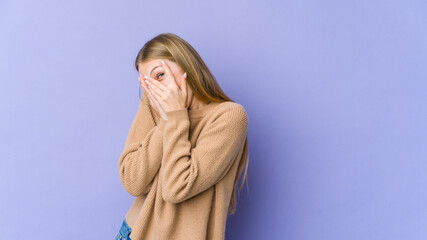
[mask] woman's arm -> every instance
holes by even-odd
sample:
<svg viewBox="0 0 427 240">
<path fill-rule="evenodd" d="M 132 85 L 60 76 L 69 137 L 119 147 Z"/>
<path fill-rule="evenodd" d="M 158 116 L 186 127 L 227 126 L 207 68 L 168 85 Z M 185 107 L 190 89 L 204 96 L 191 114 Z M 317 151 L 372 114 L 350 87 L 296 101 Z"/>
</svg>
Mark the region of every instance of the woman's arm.
<svg viewBox="0 0 427 240">
<path fill-rule="evenodd" d="M 162 196 L 165 201 L 173 203 L 178 203 L 188 199 L 206 190 L 214 185 L 223 178 L 230 168 L 236 156 L 242 150 L 247 133 L 248 119 L 244 108 L 240 105 L 233 105 L 220 110 L 220 114 L 216 116 L 215 120 L 203 129 L 196 143 L 196 147 L 192 148 L 189 139 L 189 128 L 190 124 L 187 109 L 181 109 L 167 112 L 168 120 L 165 124 L 163 136 L 163 149 L 162 168 L 160 177 L 162 186 Z"/>
<path fill-rule="evenodd" d="M 149 105 L 148 100 L 147 93 L 144 91 L 139 107 L 128 134 L 124 149 L 119 159 L 118 165 L 121 181 L 127 192 L 132 195 L 137 197 L 146 194 L 151 189 L 152 182 L 160 167 L 162 156 L 162 139 L 165 120 L 159 117 L 153 108 Z M 155 122 L 156 118 L 158 122 L 157 126 Z"/>
</svg>

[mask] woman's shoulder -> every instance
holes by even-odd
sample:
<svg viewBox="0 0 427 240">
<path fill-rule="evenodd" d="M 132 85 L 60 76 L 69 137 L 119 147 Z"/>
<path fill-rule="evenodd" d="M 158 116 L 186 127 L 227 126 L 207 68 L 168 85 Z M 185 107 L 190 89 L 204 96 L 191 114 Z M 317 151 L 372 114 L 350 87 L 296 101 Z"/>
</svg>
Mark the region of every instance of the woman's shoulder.
<svg viewBox="0 0 427 240">
<path fill-rule="evenodd" d="M 230 101 L 225 101 L 220 103 L 213 109 L 212 120 L 215 120 L 222 119 L 226 121 L 243 121 L 247 122 L 248 120 L 248 116 L 244 106 L 236 102 Z"/>
<path fill-rule="evenodd" d="M 233 111 L 237 113 L 244 114 L 246 114 L 245 108 L 239 103 L 231 101 L 225 101 L 220 103 L 219 103 L 217 107 L 216 106 L 216 111 L 223 112 Z"/>
</svg>

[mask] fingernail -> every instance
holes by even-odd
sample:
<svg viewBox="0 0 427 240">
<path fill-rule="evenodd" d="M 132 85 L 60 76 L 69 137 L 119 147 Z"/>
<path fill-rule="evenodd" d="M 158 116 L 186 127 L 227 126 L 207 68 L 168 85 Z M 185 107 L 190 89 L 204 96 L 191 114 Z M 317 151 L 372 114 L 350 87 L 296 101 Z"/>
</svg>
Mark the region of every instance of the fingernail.
<svg viewBox="0 0 427 240">
<path fill-rule="evenodd" d="M 165 64 L 164 60 L 161 60 L 161 63 L 164 64 Z"/>
<path fill-rule="evenodd" d="M 185 79 L 187 75 L 185 71 L 184 76 Z"/>
<path fill-rule="evenodd" d="M 147 80 L 144 81 L 148 84 L 150 82 Z"/>
</svg>

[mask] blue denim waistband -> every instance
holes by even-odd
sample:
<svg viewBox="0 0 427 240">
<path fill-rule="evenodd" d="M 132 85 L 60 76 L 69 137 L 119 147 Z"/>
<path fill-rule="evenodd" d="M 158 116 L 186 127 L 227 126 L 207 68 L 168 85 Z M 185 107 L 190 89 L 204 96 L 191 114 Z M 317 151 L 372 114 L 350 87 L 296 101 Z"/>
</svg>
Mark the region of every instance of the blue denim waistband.
<svg viewBox="0 0 427 240">
<path fill-rule="evenodd" d="M 115 239 L 118 240 L 131 240 L 131 238 L 129 237 L 132 230 L 129 226 L 125 219 L 124 219 L 121 227 L 118 234 L 117 235 Z"/>
</svg>

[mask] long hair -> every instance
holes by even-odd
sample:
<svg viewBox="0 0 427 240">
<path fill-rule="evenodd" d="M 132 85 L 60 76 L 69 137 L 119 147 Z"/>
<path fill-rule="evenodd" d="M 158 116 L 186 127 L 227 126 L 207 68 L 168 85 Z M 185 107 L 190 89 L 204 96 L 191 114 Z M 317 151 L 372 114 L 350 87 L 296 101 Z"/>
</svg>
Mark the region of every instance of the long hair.
<svg viewBox="0 0 427 240">
<path fill-rule="evenodd" d="M 149 60 L 158 59 L 167 59 L 177 64 L 187 75 L 186 79 L 187 83 L 195 97 L 205 103 L 214 102 L 234 101 L 225 94 L 221 88 L 205 63 L 193 47 L 186 41 L 177 35 L 170 33 L 163 33 L 156 36 L 144 44 L 137 56 L 135 61 L 135 65 L 137 72 L 139 63 Z M 235 179 L 231 198 L 228 210 L 230 214 L 234 214 L 236 207 L 236 197 L 235 193 L 238 181 L 245 167 L 242 183 L 239 190 L 239 193 L 246 178 L 249 159 L 248 148 L 248 138 L 246 135 L 242 157 L 239 162 L 237 173 Z"/>
</svg>

